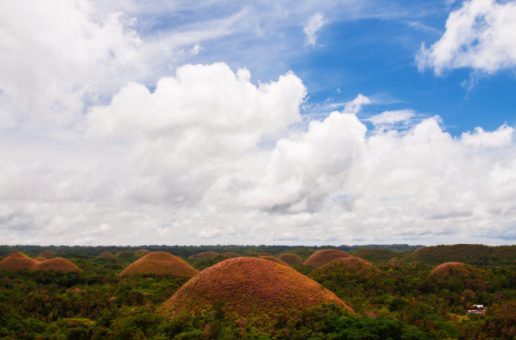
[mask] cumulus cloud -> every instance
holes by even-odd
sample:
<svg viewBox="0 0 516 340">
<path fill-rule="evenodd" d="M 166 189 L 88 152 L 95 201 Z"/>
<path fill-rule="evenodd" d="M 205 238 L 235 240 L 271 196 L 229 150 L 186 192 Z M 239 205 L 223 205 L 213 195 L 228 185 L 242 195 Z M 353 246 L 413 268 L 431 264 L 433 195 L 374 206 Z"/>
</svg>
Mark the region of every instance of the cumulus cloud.
<svg viewBox="0 0 516 340">
<path fill-rule="evenodd" d="M 7 243 L 130 244 L 153 243 L 287 243 L 442 242 L 509 242 L 516 215 L 516 147 L 511 126 L 503 126 L 494 131 L 476 130 L 454 137 L 444 130 L 437 116 L 412 123 L 403 130 L 388 125 L 409 118 L 409 113 L 384 113 L 375 118 L 378 124 L 387 124 L 385 128 L 369 130 L 360 118 L 359 105 L 369 103 L 365 96 L 359 95 L 342 112 L 334 111 L 324 119 L 310 121 L 306 128 L 294 124 L 301 120 L 300 109 L 306 92 L 301 80 L 290 72 L 269 83 L 255 84 L 246 68 L 234 71 L 222 63 L 206 65 L 187 65 L 178 69 L 174 76 L 162 78 L 151 89 L 139 83 L 131 83 L 120 89 L 108 103 L 90 108 L 80 126 L 83 130 L 67 140 L 49 139 L 45 141 L 2 139 L 0 178 L 0 237 Z"/>
<path fill-rule="evenodd" d="M 469 146 L 486 147 L 501 147 L 506 146 L 511 144 L 513 140 L 513 128 L 505 125 L 503 125 L 496 130 L 491 132 L 485 131 L 479 127 L 475 128 L 475 131 L 472 133 L 467 132 L 462 134 L 461 138 L 464 144 Z"/>
<path fill-rule="evenodd" d="M 303 28 L 303 31 L 305 35 L 308 45 L 313 46 L 317 43 L 317 34 L 320 29 L 325 25 L 325 19 L 322 13 L 318 12 L 310 17 Z"/>
<path fill-rule="evenodd" d="M 137 18 L 121 10 L 134 6 L 131 1 L 105 6 L 86 0 L 51 0 L 43 2 L 21 1 L 3 1 L 0 6 L 0 128 L 9 128 L 25 125 L 30 121 L 35 121 L 37 126 L 43 123 L 53 126 L 57 123 L 63 125 L 72 125 L 89 105 L 105 100 L 129 81 L 152 82 L 157 80 L 163 72 L 168 73 L 181 58 L 199 53 L 200 42 L 229 34 L 231 25 L 240 19 L 239 13 L 224 19 L 203 22 L 204 28 L 189 26 L 180 31 L 164 32 L 142 36 L 136 28 L 138 23 Z"/>
<path fill-rule="evenodd" d="M 301 80 L 290 72 L 282 76 L 275 82 L 256 86 L 250 82 L 250 72 L 246 69 L 237 70 L 236 75 L 226 64 L 219 63 L 208 65 L 188 65 L 180 67 L 176 73 L 176 77 L 161 78 L 152 93 L 143 85 L 136 83 L 129 83 L 114 96 L 110 105 L 93 108 L 88 116 L 90 129 L 102 134 L 128 134 L 132 136 L 142 133 L 149 135 L 175 135 L 187 132 L 190 128 L 204 129 L 217 135 L 219 131 L 223 133 L 245 134 L 251 144 L 264 134 L 274 133 L 299 120 L 299 106 L 306 92 Z"/>
<path fill-rule="evenodd" d="M 498 3 L 494 0 L 468 0 L 463 3 L 462 7 L 450 13 L 446 23 L 446 31 L 439 40 L 427 48 L 423 45 L 417 57 L 418 65 L 420 69 L 432 68 L 437 75 L 448 69 L 461 68 L 470 68 L 488 73 L 492 73 L 502 69 L 514 68 L 516 64 L 516 39 L 513 38 L 516 31 L 516 3 L 512 1 Z"/>
</svg>

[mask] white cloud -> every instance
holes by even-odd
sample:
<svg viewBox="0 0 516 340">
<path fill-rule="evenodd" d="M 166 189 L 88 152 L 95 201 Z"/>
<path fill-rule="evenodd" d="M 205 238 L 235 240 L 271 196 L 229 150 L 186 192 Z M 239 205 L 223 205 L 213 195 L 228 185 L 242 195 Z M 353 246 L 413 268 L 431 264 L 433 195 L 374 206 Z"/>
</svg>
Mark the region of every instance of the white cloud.
<svg viewBox="0 0 516 340">
<path fill-rule="evenodd" d="M 402 110 L 385 111 L 377 115 L 371 116 L 366 120 L 370 122 L 376 127 L 381 128 L 392 128 L 396 125 L 403 125 L 408 126 L 416 114 L 413 110 L 405 109 Z"/>
<path fill-rule="evenodd" d="M 316 36 L 318 32 L 325 24 L 325 19 L 323 13 L 318 12 L 310 17 L 306 23 L 303 29 L 307 42 L 308 45 L 313 46 L 316 44 L 317 40 L 317 36 Z"/>
<path fill-rule="evenodd" d="M 223 63 L 208 65 L 189 65 L 179 68 L 175 76 L 161 79 L 152 91 L 141 84 L 132 83 L 121 89 L 109 103 L 91 108 L 83 124 L 85 131 L 66 140 L 2 139 L 0 178 L 0 238 L 7 243 L 131 243 L 262 243 L 447 242 L 510 242 L 516 214 L 516 150 L 512 128 L 504 126 L 492 132 L 479 129 L 455 138 L 442 129 L 438 118 L 428 118 L 402 131 L 390 128 L 369 130 L 359 118 L 357 103 L 368 103 L 360 94 L 344 112 L 334 112 L 321 121 L 310 121 L 306 129 L 289 127 L 301 118 L 298 111 L 305 94 L 303 83 L 289 72 L 270 83 L 254 85 L 249 70 L 232 71 Z M 381 121 L 399 121 L 400 117 L 390 118 Z"/>
<path fill-rule="evenodd" d="M 490 73 L 503 69 L 516 67 L 516 40 L 513 35 L 516 30 L 516 2 L 512 1 L 498 3 L 494 0 L 468 0 L 463 3 L 462 7 L 450 13 L 446 23 L 446 31 L 438 41 L 428 48 L 423 45 L 417 57 L 419 69 L 432 68 L 437 75 L 448 69 L 461 68 L 470 68 Z"/>
<path fill-rule="evenodd" d="M 512 143 L 514 128 L 504 125 L 492 132 L 488 132 L 479 127 L 475 128 L 474 133 L 469 133 L 467 132 L 462 134 L 461 138 L 464 144 L 469 146 L 486 147 L 501 147 L 509 145 Z"/>
<path fill-rule="evenodd" d="M 45 123 L 49 128 L 57 124 L 72 125 L 90 104 L 105 100 L 129 81 L 154 82 L 164 73 L 170 73 L 180 59 L 200 53 L 201 42 L 230 34 L 234 25 L 241 20 L 245 13 L 237 12 L 222 19 L 206 20 L 198 25 L 191 25 L 143 35 L 136 30 L 139 23 L 137 18 L 122 11 L 136 5 L 129 1 L 113 4 L 113 8 L 85 0 L 51 0 L 43 2 L 21 1 L 2 1 L 0 13 L 0 128 L 9 128 L 28 125 L 28 121 L 35 121 L 36 126 Z"/>
<path fill-rule="evenodd" d="M 245 69 L 238 70 L 235 75 L 226 64 L 219 63 L 208 65 L 188 65 L 180 67 L 176 73 L 176 77 L 161 78 L 152 93 L 143 85 L 136 83 L 130 83 L 117 93 L 113 98 L 110 106 L 102 106 L 93 108 L 88 117 L 89 125 L 93 132 L 104 134 L 126 134 L 133 136 L 143 133 L 147 135 L 176 135 L 186 133 L 190 128 L 203 129 L 216 134 L 220 132 L 246 136 L 241 141 L 254 144 L 259 137 L 268 133 L 274 133 L 299 120 L 299 106 L 305 95 L 305 89 L 301 81 L 290 72 L 282 76 L 275 82 L 255 86 L 250 81 L 250 72 Z M 231 142 L 231 147 L 242 147 Z"/>
<path fill-rule="evenodd" d="M 437 117 L 408 125 L 404 131 L 393 128 L 404 116 L 391 113 L 377 118 L 386 128 L 370 130 L 359 119 L 362 107 L 372 101 L 362 94 L 344 105 L 343 112 L 334 112 L 324 119 L 301 124 L 300 108 L 307 93 L 300 78 L 288 72 L 272 81 L 251 81 L 251 72 L 243 68 L 234 71 L 223 63 L 177 67 L 184 58 L 210 50 L 209 39 L 250 31 L 264 39 L 270 55 L 269 39 L 277 34 L 277 23 L 292 27 L 317 11 L 346 18 L 396 16 L 399 11 L 371 6 L 369 2 L 348 0 L 345 6 L 327 3 L 320 10 L 309 3 L 291 3 L 276 11 L 264 5 L 231 8 L 219 18 L 204 17 L 179 26 L 153 31 L 135 13 L 153 14 L 174 14 L 184 3 L 155 2 L 151 5 L 125 0 L 108 3 L 82 0 L 50 0 L 43 4 L 21 0 L 1 3 L 0 17 L 0 217 L 0 238 L 3 243 L 130 244 L 155 243 L 337 243 L 411 241 L 432 242 L 444 236 L 447 242 L 471 240 L 509 242 L 516 218 L 516 154 L 512 128 L 505 126 L 491 132 L 479 128 L 456 139 L 443 130 Z M 263 59 L 246 49 L 252 61 L 276 60 L 273 54 Z M 256 15 L 265 6 L 264 15 Z"/>
<path fill-rule="evenodd" d="M 366 96 L 362 95 L 363 94 L 358 94 L 353 100 L 346 103 L 345 103 L 343 112 L 346 113 L 352 114 L 356 114 L 361 111 L 362 107 L 362 106 L 371 104 L 372 100 Z"/>
</svg>

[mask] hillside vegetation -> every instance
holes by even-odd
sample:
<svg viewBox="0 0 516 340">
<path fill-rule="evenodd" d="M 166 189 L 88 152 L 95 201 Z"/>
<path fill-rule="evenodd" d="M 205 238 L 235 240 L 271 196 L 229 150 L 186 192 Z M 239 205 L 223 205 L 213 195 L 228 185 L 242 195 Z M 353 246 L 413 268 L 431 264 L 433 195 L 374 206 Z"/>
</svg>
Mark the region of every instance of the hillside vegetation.
<svg viewBox="0 0 516 340">
<path fill-rule="evenodd" d="M 342 339 L 511 339 L 516 337 L 516 258 L 513 247 L 458 246 L 421 247 L 417 252 L 405 246 L 341 247 L 232 246 L 188 247 L 147 246 L 141 247 L 0 247 L 1 263 L 6 264 L 0 272 L 0 338 L 5 339 Z M 158 269 L 159 275 L 151 274 L 120 276 L 121 272 L 132 264 L 153 257 L 153 252 L 164 252 L 147 268 Z M 300 263 L 322 249 L 340 249 L 347 253 L 315 268 Z M 166 273 L 162 275 L 159 262 L 170 258 L 192 270 L 193 278 Z M 59 269 L 71 263 L 81 271 L 33 270 L 46 261 Z M 296 259 L 290 266 L 261 258 L 277 259 L 281 254 L 294 254 L 286 258 Z M 466 310 L 475 304 L 482 304 L 486 307 L 482 315 L 469 315 Z M 34 258 L 45 250 L 50 250 L 53 260 Z M 490 256 L 472 254 L 479 249 Z M 211 252 L 206 255 L 189 257 L 204 252 Z"/>
</svg>

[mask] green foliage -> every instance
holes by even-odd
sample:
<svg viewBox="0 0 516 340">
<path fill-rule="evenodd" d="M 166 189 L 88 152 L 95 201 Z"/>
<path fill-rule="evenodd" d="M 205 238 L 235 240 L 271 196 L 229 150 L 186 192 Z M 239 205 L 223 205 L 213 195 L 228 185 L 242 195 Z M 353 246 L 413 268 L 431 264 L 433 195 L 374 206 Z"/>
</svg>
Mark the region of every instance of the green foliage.
<svg viewBox="0 0 516 340">
<path fill-rule="evenodd" d="M 432 251 L 417 255 L 406 255 L 407 246 L 379 247 L 373 249 L 340 247 L 344 250 L 353 251 L 376 263 L 377 273 L 367 279 L 354 275 L 330 273 L 312 277 L 338 295 L 356 310 L 356 315 L 345 314 L 333 305 L 317 306 L 299 313 L 294 319 L 281 314 L 271 319 L 258 319 L 247 324 L 229 320 L 216 305 L 199 315 L 182 315 L 172 318 L 165 318 L 156 312 L 156 308 L 176 291 L 187 280 L 173 277 L 133 277 L 119 278 L 118 273 L 132 260 L 135 248 L 99 247 L 49 247 L 59 256 L 69 257 L 84 270 L 79 273 L 33 272 L 0 272 L 0 338 L 12 339 L 294 339 L 508 339 L 516 337 L 516 267 L 514 263 L 514 247 L 478 247 L 460 245 L 449 248 L 439 248 L 440 255 Z M 461 261 L 476 264 L 479 277 L 486 283 L 483 289 L 453 278 L 449 282 L 431 281 L 428 274 L 435 264 L 447 260 Z M 231 251 L 246 255 L 255 255 L 262 252 L 273 253 L 292 252 L 306 258 L 314 248 L 300 247 L 295 248 L 260 246 L 161 247 L 145 246 L 150 250 L 166 250 L 185 257 L 203 251 Z M 487 306 L 486 316 L 467 316 L 464 308 L 474 303 L 481 303 Z M 41 252 L 41 247 L 0 247 L 0 255 L 21 250 L 33 256 Z M 116 260 L 108 261 L 96 257 L 101 251 L 123 252 Z M 221 260 L 189 260 L 197 269 L 205 268 Z M 310 268 L 299 266 L 297 270 L 309 275 Z M 388 260 L 394 255 L 401 260 L 394 265 Z"/>
<path fill-rule="evenodd" d="M 414 252 L 411 256 L 413 259 L 435 264 L 452 261 L 457 261 L 471 264 L 480 265 L 507 264 L 513 263 L 516 258 L 516 246 L 504 246 L 492 247 L 483 245 L 463 244 L 459 244 L 457 245 L 444 245 L 420 248 Z"/>
</svg>

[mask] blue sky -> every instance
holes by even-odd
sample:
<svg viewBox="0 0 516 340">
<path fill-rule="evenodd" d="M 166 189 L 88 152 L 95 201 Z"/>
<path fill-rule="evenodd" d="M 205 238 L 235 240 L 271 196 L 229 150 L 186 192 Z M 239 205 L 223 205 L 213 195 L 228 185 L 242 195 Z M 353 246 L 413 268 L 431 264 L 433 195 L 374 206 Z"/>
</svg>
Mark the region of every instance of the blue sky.
<svg viewBox="0 0 516 340">
<path fill-rule="evenodd" d="M 422 44 L 430 46 L 442 36 L 449 13 L 460 8 L 464 4 L 460 1 L 438 1 L 392 1 L 387 4 L 376 1 L 366 1 L 358 6 L 352 2 L 333 2 L 326 14 L 323 9 L 318 12 L 325 16 L 325 24 L 317 33 L 317 43 L 313 46 L 307 45 L 303 27 L 310 15 L 316 13 L 317 6 L 313 6 L 312 11 L 300 11 L 295 19 L 277 20 L 281 16 L 272 9 L 258 4 L 248 3 L 241 4 L 228 2 L 211 6 L 198 11 L 187 8 L 172 15 L 168 12 L 158 16 L 145 16 L 140 29 L 150 35 L 201 21 L 214 21 L 247 12 L 255 12 L 256 16 L 250 26 L 234 33 L 202 43 L 200 53 L 187 59 L 190 63 L 208 63 L 224 61 L 234 68 L 246 67 L 253 73 L 253 80 L 267 82 L 290 70 L 302 78 L 308 90 L 308 102 L 314 105 L 331 102 L 340 103 L 352 100 L 359 92 L 374 99 L 374 104 L 363 114 L 374 114 L 382 111 L 411 108 L 423 116 L 440 115 L 448 132 L 456 135 L 479 126 L 492 130 L 505 123 L 511 125 L 516 123 L 515 75 L 513 70 L 503 70 L 490 74 L 470 68 L 452 69 L 438 76 L 431 70 L 418 70 L 416 58 Z M 285 10 L 289 5 L 277 5 Z M 357 8 L 348 12 L 348 6 Z"/>
<path fill-rule="evenodd" d="M 0 4 L 0 164 L 0 239 L 9 244 L 325 244 L 403 243 L 420 244 L 461 243 L 513 244 L 516 237 L 516 1 L 475 0 L 397 1 L 371 0 L 286 1 L 214 1 L 68 0 L 17 0 Z"/>
</svg>

